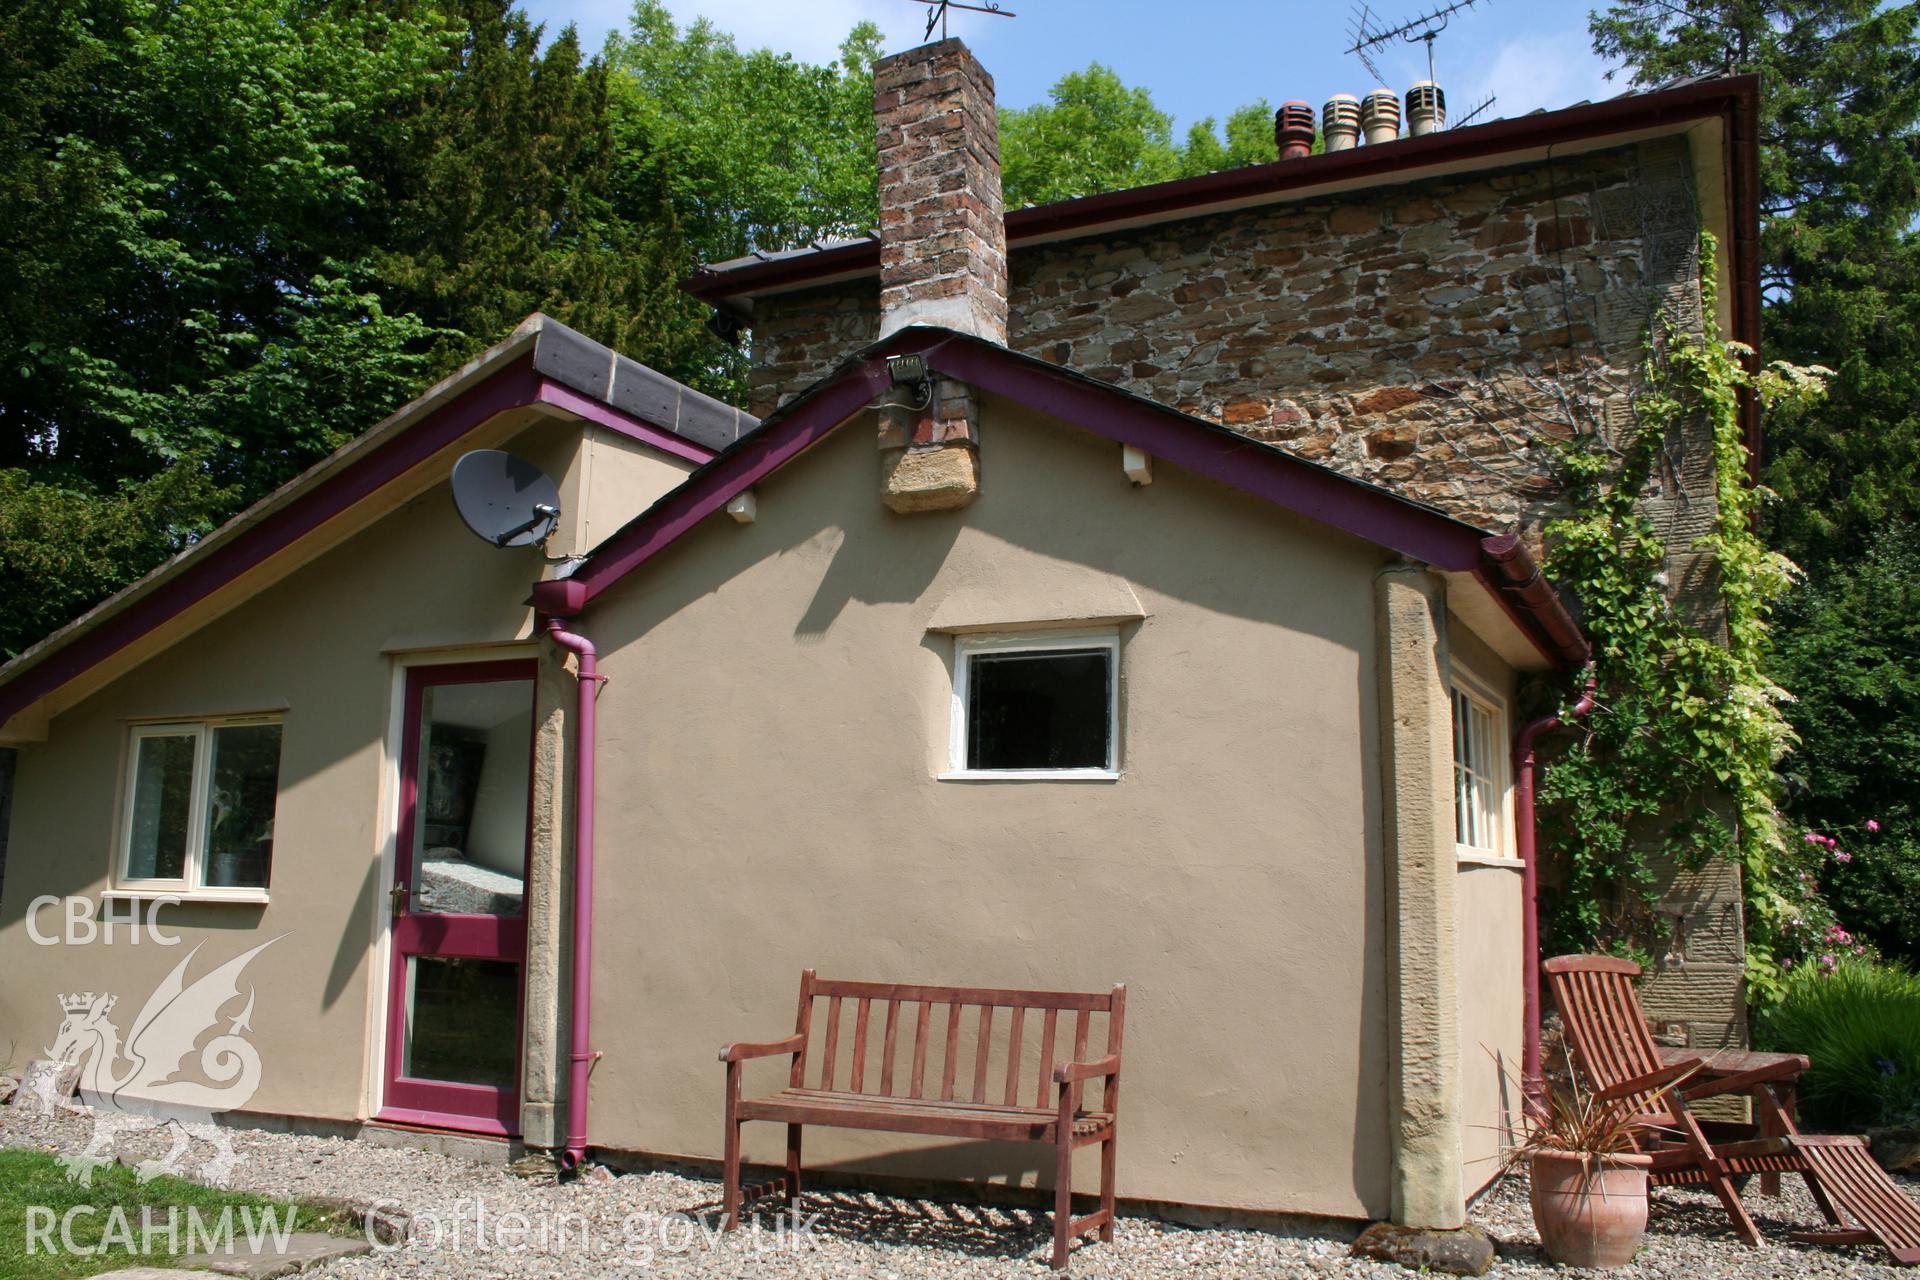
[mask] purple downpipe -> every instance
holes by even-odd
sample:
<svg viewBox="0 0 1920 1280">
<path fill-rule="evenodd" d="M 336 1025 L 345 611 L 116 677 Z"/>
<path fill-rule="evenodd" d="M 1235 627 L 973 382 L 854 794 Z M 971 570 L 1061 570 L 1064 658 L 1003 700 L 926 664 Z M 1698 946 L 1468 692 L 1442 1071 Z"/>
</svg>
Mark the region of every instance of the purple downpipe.
<svg viewBox="0 0 1920 1280">
<path fill-rule="evenodd" d="M 575 797 L 575 867 L 571 1023 L 571 1069 L 568 1103 L 567 1143 L 561 1164 L 564 1169 L 578 1168 L 587 1147 L 588 1085 L 591 1064 L 600 1055 L 590 1050 L 593 913 L 595 776 L 597 686 L 607 679 L 596 671 L 597 650 L 586 637 L 567 631 L 559 619 L 548 618 L 545 631 L 555 643 L 576 655 L 578 662 L 577 754 Z"/>
<path fill-rule="evenodd" d="M 1537 739 L 1564 724 L 1562 716 L 1556 713 L 1540 717 L 1523 728 L 1516 738 L 1513 753 L 1516 815 L 1515 848 L 1522 862 L 1523 922 L 1523 1044 L 1522 1085 L 1527 1104 L 1535 1115 L 1544 1115 L 1545 1094 L 1542 1068 L 1538 890 L 1534 781 Z M 1580 698 L 1564 718 L 1575 719 L 1585 716 L 1594 706 L 1595 682 L 1590 678 Z"/>
</svg>

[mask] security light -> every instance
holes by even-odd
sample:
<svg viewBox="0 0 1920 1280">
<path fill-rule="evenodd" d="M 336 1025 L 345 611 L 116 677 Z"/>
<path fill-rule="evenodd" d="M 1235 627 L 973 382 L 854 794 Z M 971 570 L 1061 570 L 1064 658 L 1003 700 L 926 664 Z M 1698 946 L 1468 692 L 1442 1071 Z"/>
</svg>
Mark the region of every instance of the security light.
<svg viewBox="0 0 1920 1280">
<path fill-rule="evenodd" d="M 887 359 L 887 365 L 892 384 L 897 387 L 924 383 L 927 379 L 927 371 L 924 357 L 917 353 L 892 356 Z"/>
</svg>

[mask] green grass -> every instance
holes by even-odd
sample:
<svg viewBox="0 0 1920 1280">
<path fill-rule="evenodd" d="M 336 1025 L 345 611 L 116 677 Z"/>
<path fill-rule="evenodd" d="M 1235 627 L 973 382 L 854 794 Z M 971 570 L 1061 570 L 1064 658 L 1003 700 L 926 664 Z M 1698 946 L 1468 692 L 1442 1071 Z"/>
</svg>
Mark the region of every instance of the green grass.
<svg viewBox="0 0 1920 1280">
<path fill-rule="evenodd" d="M 327 1230 L 331 1225 L 322 1214 L 259 1196 L 228 1192 L 164 1176 L 142 1185 L 131 1170 L 113 1163 L 95 1170 L 91 1188 L 69 1181 L 57 1158 L 39 1151 L 0 1149 L 0 1280 L 63 1280 L 135 1265 L 168 1265 L 171 1255 L 187 1253 L 189 1210 L 196 1210 L 210 1230 L 230 1208 L 235 1237 L 245 1238 L 248 1217 L 265 1236 L 275 1235 L 262 1213 L 273 1211 L 281 1225 L 294 1213 L 296 1230 Z M 93 1251 L 125 1221 L 131 1238 L 129 1250 L 117 1238 L 97 1253 L 68 1252 L 61 1240 L 60 1220 L 77 1208 L 68 1233 L 74 1245 Z M 156 1227 L 152 1252 L 142 1252 L 143 1209 Z M 170 1208 L 177 1209 L 178 1234 L 170 1249 L 164 1230 Z M 29 1229 L 47 1221 L 51 1214 L 50 1250 L 41 1235 L 29 1240 Z"/>
<path fill-rule="evenodd" d="M 1920 975 L 1899 967 L 1848 958 L 1830 975 L 1810 964 L 1792 975 L 1781 1003 L 1760 1013 L 1754 1031 L 1758 1047 L 1808 1055 L 1813 1065 L 1800 1084 L 1801 1111 L 1811 1125 L 1833 1131 L 1856 1132 L 1875 1125 L 1920 1123 Z"/>
</svg>

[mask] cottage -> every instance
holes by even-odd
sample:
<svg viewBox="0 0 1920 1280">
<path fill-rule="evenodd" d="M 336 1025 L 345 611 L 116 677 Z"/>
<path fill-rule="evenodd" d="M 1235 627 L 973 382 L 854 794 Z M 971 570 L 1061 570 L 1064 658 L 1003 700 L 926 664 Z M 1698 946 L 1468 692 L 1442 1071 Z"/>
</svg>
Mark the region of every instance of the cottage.
<svg viewBox="0 0 1920 1280">
<path fill-rule="evenodd" d="M 1655 306 L 1700 319 L 1699 227 L 1720 245 L 1725 329 L 1754 326 L 1752 82 L 1720 81 L 1002 215 L 991 81 L 956 40 L 887 58 L 876 70 L 882 213 L 878 238 L 714 265 L 688 287 L 752 327 L 754 417 L 713 402 L 542 317 L 221 530 L 0 670 L 0 734 L 19 749 L 0 921 L 0 1036 L 33 1046 L 118 1030 L 188 950 L 61 934 L 69 907 L 149 921 L 197 950 L 187 978 L 247 952 L 255 1068 L 231 1108 L 305 1123 L 410 1125 L 521 1139 L 531 1147 L 716 1159 L 722 1142 L 715 1047 L 783 1025 L 797 975 L 1129 992 L 1124 1199 L 1453 1226 L 1490 1175 L 1523 1046 L 1523 878 L 1510 764 L 1527 674 L 1574 671 L 1588 654 L 1567 606 L 1534 570 L 1529 549 L 1556 500 L 1542 462 L 1447 408 L 1489 370 L 1630 369 Z M 557 479 L 562 514 L 543 546 L 496 550 L 462 529 L 447 490 L 454 460 L 503 447 Z M 807 1161 L 852 1176 L 1048 1182 L 1039 1150 L 822 1130 Z M 1681 541 L 1712 489 L 1680 449 L 1663 513 Z M 1709 994 L 1691 1013 L 1700 1042 L 1739 1035 L 1737 1004 Z M 1692 966 L 1695 987 L 1738 965 L 1738 952 Z"/>
</svg>

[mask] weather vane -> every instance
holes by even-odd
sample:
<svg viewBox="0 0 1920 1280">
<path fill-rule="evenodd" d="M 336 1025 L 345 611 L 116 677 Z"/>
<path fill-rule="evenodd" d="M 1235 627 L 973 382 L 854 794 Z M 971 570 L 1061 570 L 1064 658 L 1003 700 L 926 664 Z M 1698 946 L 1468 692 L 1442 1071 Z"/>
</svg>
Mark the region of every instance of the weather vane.
<svg viewBox="0 0 1920 1280">
<path fill-rule="evenodd" d="M 923 37 L 930 38 L 934 28 L 938 24 L 943 39 L 947 38 L 947 16 L 950 8 L 970 11 L 1011 18 L 1016 17 L 1015 13 L 1002 10 L 997 3 L 971 4 L 963 3 L 958 0 L 914 0 L 914 2 L 926 4 L 928 8 L 928 18 Z"/>
</svg>

